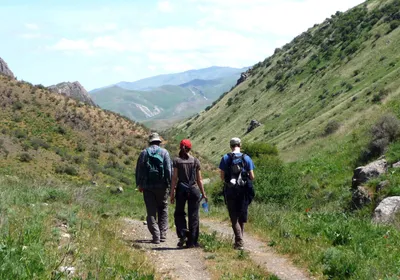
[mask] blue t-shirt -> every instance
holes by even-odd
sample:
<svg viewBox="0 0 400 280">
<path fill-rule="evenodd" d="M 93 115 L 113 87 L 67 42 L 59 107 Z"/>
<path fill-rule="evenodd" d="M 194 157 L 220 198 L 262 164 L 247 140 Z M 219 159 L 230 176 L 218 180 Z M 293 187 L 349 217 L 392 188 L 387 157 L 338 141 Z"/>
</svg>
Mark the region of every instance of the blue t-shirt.
<svg viewBox="0 0 400 280">
<path fill-rule="evenodd" d="M 223 171 L 224 171 L 225 174 L 229 173 L 229 169 L 231 162 L 231 158 L 230 154 L 225 154 L 222 158 L 220 163 L 219 165 L 219 169 Z M 244 171 L 249 172 L 255 169 L 255 166 L 251 158 L 247 155 L 245 155 L 244 158 L 245 163 L 244 167 Z M 234 153 L 239 156 L 243 155 L 243 153 Z"/>
</svg>

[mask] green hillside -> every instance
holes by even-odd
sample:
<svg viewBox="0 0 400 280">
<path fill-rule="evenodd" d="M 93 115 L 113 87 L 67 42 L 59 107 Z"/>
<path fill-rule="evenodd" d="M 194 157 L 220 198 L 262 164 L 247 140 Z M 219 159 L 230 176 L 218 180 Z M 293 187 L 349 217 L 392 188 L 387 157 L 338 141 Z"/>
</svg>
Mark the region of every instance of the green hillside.
<svg viewBox="0 0 400 280">
<path fill-rule="evenodd" d="M 356 127 L 378 116 L 383 104 L 398 97 L 399 92 L 400 44 L 400 37 L 398 13 L 399 9 L 399 1 L 369 1 L 345 13 L 338 13 L 300 35 L 281 49 L 276 49 L 274 55 L 253 66 L 251 70 L 251 76 L 244 82 L 222 97 L 214 105 L 178 126 L 182 133 L 192 138 L 196 146 L 216 162 L 226 148 L 227 139 L 237 135 L 247 141 L 265 141 L 277 145 L 287 159 L 294 158 L 293 152 L 323 136 L 328 124 L 335 123 L 341 128 L 336 132 L 342 135 L 349 133 Z M 252 118 L 257 120 L 263 124 L 251 132 L 245 133 Z"/>
<path fill-rule="evenodd" d="M 389 225 L 376 224 L 370 221 L 375 209 L 384 198 L 400 195 L 400 172 L 392 165 L 400 160 L 400 17 L 400 1 L 371 0 L 344 13 L 337 13 L 322 23 L 311 28 L 280 49 L 276 49 L 274 55 L 253 66 L 248 79 L 220 98 L 204 111 L 174 127 L 170 132 L 175 139 L 190 137 L 193 143 L 193 149 L 217 164 L 223 154 L 229 151 L 229 138 L 237 136 L 243 139 L 243 150 L 254 158 L 256 168 L 254 185 L 256 197 L 250 208 L 248 229 L 269 240 L 268 245 L 282 253 L 292 256 L 296 262 L 305 267 L 318 279 L 395 279 L 399 276 L 400 243 L 400 221 L 398 213 Z M 388 172 L 364 183 L 360 188 L 364 190 L 367 198 L 364 205 L 356 205 L 358 189 L 352 185 L 353 170 L 363 165 L 384 156 L 388 164 Z M 213 210 L 212 215 L 220 219 L 228 219 L 221 195 L 221 183 L 216 183 L 207 190 L 212 200 Z M 262 125 L 247 133 L 251 120 L 258 120 Z"/>
<path fill-rule="evenodd" d="M 0 75 L 0 258 L 0 279 L 70 279 L 72 274 L 77 279 L 152 279 L 154 275 L 153 268 L 143 262 L 145 258 L 141 251 L 126 246 L 119 238 L 120 234 L 118 216 L 139 216 L 144 214 L 142 196 L 132 188 L 134 175 L 133 169 L 139 152 L 146 145 L 148 132 L 144 127 L 112 112 L 102 110 L 49 91 L 41 85 L 36 86 Z M 117 192 L 117 186 L 125 189 L 122 194 Z"/>
</svg>

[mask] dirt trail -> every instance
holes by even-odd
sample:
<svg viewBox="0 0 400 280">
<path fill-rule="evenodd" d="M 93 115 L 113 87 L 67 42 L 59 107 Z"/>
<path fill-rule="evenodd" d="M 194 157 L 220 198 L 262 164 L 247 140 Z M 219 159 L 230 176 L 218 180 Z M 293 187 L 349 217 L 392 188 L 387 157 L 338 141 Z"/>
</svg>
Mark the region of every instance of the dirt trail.
<svg viewBox="0 0 400 280">
<path fill-rule="evenodd" d="M 257 264 L 265 268 L 269 272 L 274 274 L 283 280 L 304 280 L 315 279 L 308 276 L 307 273 L 296 267 L 286 258 L 276 253 L 264 243 L 249 235 L 244 233 L 245 248 L 250 254 L 251 259 Z M 201 219 L 201 225 L 208 227 L 211 231 L 215 231 L 220 234 L 226 237 L 233 237 L 233 232 L 231 227 L 227 224 L 216 221 Z"/>
<path fill-rule="evenodd" d="M 202 280 L 211 279 L 205 264 L 205 254 L 200 248 L 192 249 L 178 249 L 176 245 L 177 241 L 175 232 L 169 230 L 166 242 L 155 244 L 150 243 L 151 239 L 151 235 L 143 221 L 123 218 L 124 228 L 122 232 L 122 236 L 129 244 L 146 252 L 154 265 L 157 273 L 156 279 L 181 279 Z M 286 258 L 276 253 L 264 243 L 245 233 L 245 248 L 254 262 L 262 267 L 267 271 L 274 274 L 283 280 L 310 280 L 314 278 L 308 276 L 306 272 L 296 267 Z M 210 220 L 204 218 L 200 220 L 202 225 L 208 228 L 209 233 L 215 231 L 225 237 L 230 238 L 233 236 L 232 229 L 228 224 Z"/>
<path fill-rule="evenodd" d="M 169 230 L 166 242 L 155 244 L 150 243 L 152 237 L 143 221 L 139 221 L 131 219 L 125 218 L 123 220 L 125 227 L 122 233 L 124 239 L 132 245 L 132 240 L 134 247 L 143 249 L 147 252 L 148 256 L 154 264 L 157 273 L 156 278 L 159 279 L 177 279 L 206 280 L 211 278 L 206 268 L 205 261 L 205 256 L 201 248 L 189 249 L 179 249 L 176 245 L 178 241 L 175 232 Z"/>
</svg>

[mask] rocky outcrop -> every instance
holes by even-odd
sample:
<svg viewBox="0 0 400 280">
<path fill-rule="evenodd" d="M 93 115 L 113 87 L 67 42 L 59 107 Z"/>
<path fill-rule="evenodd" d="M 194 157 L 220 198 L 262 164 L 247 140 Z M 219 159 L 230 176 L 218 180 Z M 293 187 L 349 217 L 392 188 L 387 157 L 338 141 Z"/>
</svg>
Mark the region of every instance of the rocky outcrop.
<svg viewBox="0 0 400 280">
<path fill-rule="evenodd" d="M 250 69 L 245 72 L 241 73 L 241 75 L 239 79 L 238 78 L 236 85 L 234 86 L 237 86 L 246 80 L 247 80 L 250 75 Z"/>
<path fill-rule="evenodd" d="M 261 123 L 256 120 L 251 120 L 250 124 L 249 125 L 246 133 L 249 133 L 250 132 L 259 126 L 261 126 Z"/>
<path fill-rule="evenodd" d="M 385 159 L 381 159 L 370 163 L 369 165 L 359 167 L 354 170 L 354 173 L 352 181 L 352 185 L 353 189 L 355 189 L 362 184 L 373 178 L 375 178 L 382 174 L 386 173 L 387 171 L 387 162 Z"/>
<path fill-rule="evenodd" d="M 2 74 L 10 77 L 14 79 L 15 79 L 15 77 L 13 73 L 8 67 L 7 63 L 1 58 L 0 59 L 0 74 Z"/>
<path fill-rule="evenodd" d="M 85 89 L 78 81 L 72 83 L 70 82 L 64 82 L 48 87 L 49 90 L 56 93 L 64 95 L 83 102 L 87 104 L 92 106 L 96 106 L 96 105 L 89 95 L 87 91 Z"/>
<path fill-rule="evenodd" d="M 374 212 L 373 221 L 376 223 L 387 224 L 392 222 L 395 220 L 396 212 L 397 214 L 400 210 L 400 196 L 396 196 L 392 197 L 388 197 L 383 200 L 382 201 L 375 210 Z"/>
</svg>

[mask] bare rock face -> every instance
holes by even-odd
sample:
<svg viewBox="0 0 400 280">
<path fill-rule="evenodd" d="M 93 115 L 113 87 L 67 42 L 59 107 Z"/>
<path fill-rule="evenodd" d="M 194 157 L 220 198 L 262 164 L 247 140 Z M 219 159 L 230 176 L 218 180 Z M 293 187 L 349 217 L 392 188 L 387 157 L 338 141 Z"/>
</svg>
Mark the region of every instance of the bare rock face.
<svg viewBox="0 0 400 280">
<path fill-rule="evenodd" d="M 353 189 L 355 189 L 362 184 L 373 178 L 375 178 L 382 174 L 386 173 L 387 171 L 387 162 L 385 159 L 381 159 L 370 163 L 368 165 L 359 167 L 354 170 L 354 176 L 353 174 L 352 185 Z"/>
<path fill-rule="evenodd" d="M 0 59 L 0 74 L 2 74 L 10 77 L 14 79 L 15 79 L 15 77 L 13 73 L 8 67 L 7 63 L 1 58 Z"/>
<path fill-rule="evenodd" d="M 96 106 L 96 105 L 89 95 L 87 91 L 85 89 L 78 81 L 72 83 L 70 82 L 64 82 L 48 87 L 49 90 L 56 93 L 64 95 L 83 102 L 87 104 L 92 106 Z"/>
<path fill-rule="evenodd" d="M 386 224 L 393 222 L 395 220 L 395 216 L 400 210 L 400 196 L 395 196 L 391 197 L 388 197 L 383 200 L 382 201 L 375 210 L 374 213 L 373 220 L 375 223 Z"/>
</svg>

